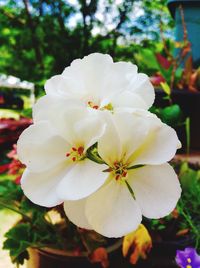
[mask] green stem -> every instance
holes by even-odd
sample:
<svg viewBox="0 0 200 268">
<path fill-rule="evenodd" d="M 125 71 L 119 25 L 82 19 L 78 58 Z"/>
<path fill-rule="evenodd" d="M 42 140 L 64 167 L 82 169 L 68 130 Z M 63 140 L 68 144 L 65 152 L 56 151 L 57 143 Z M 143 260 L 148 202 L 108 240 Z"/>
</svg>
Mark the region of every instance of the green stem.
<svg viewBox="0 0 200 268">
<path fill-rule="evenodd" d="M 81 241 L 86 250 L 86 251 L 89 255 L 92 251 L 92 250 L 89 246 L 84 236 L 84 235 L 78 227 L 77 230 L 80 236 Z"/>
<path fill-rule="evenodd" d="M 6 204 L 0 200 L 0 206 L 2 206 L 14 212 L 19 214 L 26 220 L 30 222 L 32 222 L 32 219 L 25 214 L 19 210 L 7 204 Z"/>
<path fill-rule="evenodd" d="M 190 151 L 190 119 L 188 116 L 185 121 L 185 125 L 186 137 L 186 148 L 187 158 L 188 158 Z"/>
<path fill-rule="evenodd" d="M 180 206 L 181 212 L 183 216 L 188 223 L 195 235 L 196 243 L 195 247 L 198 248 L 200 237 L 199 231 L 198 230 L 193 223 L 193 222 L 190 217 L 190 215 L 189 217 L 186 209 L 186 212 L 184 211 L 183 206 L 184 206 L 183 202 L 179 203 L 182 205 Z"/>
</svg>

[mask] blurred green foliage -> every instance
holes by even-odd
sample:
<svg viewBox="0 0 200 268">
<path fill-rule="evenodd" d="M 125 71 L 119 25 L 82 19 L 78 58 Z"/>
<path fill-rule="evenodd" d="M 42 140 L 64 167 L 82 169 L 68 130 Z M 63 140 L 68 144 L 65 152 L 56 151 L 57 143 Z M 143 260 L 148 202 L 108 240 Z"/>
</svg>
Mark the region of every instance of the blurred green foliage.
<svg viewBox="0 0 200 268">
<path fill-rule="evenodd" d="M 140 62 L 135 56 L 142 47 L 150 49 L 155 47 L 160 39 L 159 30 L 159 24 L 162 17 L 165 33 L 172 27 L 172 20 L 168 12 L 166 4 L 166 0 L 153 1 L 149 0 L 124 0 L 117 4 L 115 0 L 94 0 L 96 1 L 77 0 L 77 4 L 71 4 L 71 1 L 57 0 L 23 0 L 19 1 L 9 0 L 0 0 L 0 73 L 11 74 L 26 80 L 33 81 L 39 86 L 43 86 L 45 80 L 51 76 L 60 72 L 76 58 L 82 57 L 92 52 L 100 52 L 107 53 L 113 56 L 115 60 L 129 60 L 140 64 Z M 70 22 L 74 20 L 74 25 Z"/>
<path fill-rule="evenodd" d="M 25 259 L 29 258 L 28 250 L 30 247 L 40 249 L 47 247 L 54 249 L 61 249 L 72 254 L 78 249 L 82 252 L 87 250 L 89 254 L 98 247 L 107 245 L 107 240 L 103 237 L 93 231 L 89 231 L 79 232 L 79 228 L 69 222 L 63 211 L 62 207 L 48 208 L 42 207 L 32 203 L 24 195 L 20 185 L 16 184 L 7 174 L 7 179 L 2 180 L 0 187 L 0 209 L 4 209 L 6 208 L 22 216 L 21 218 L 5 235 L 5 240 L 3 244 L 3 249 L 8 250 L 13 263 L 19 264 L 23 264 Z M 53 222 L 51 217 L 50 212 L 61 219 L 57 222 Z"/>
<path fill-rule="evenodd" d="M 152 106 L 150 110 L 151 112 L 156 114 L 161 120 L 163 122 L 169 125 L 174 128 L 183 124 L 184 122 L 183 118 L 184 119 L 180 106 L 176 104 L 172 104 L 174 105 L 167 106 L 164 108 L 159 108 Z"/>
</svg>

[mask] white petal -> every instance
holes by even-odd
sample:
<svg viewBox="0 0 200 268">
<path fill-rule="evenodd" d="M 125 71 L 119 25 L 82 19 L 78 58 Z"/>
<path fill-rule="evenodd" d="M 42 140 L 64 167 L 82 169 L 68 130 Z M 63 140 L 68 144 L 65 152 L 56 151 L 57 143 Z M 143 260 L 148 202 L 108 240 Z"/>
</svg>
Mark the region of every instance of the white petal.
<svg viewBox="0 0 200 268">
<path fill-rule="evenodd" d="M 53 95 L 53 96 L 58 94 L 57 89 L 58 85 L 60 82 L 60 75 L 56 75 L 46 81 L 44 88 L 45 87 L 46 94 L 48 94 Z"/>
<path fill-rule="evenodd" d="M 100 137 L 101 137 L 105 130 L 105 124 L 99 115 L 99 112 L 93 109 L 88 109 L 81 107 L 76 107 L 72 108 L 69 108 L 64 111 L 57 112 L 57 122 L 54 123 L 60 135 L 64 138 L 71 144 L 76 147 L 77 146 L 82 146 L 86 149 L 97 142 Z"/>
<path fill-rule="evenodd" d="M 131 84 L 129 90 L 130 90 L 134 93 L 137 94 L 145 101 L 146 105 L 146 109 L 150 108 L 152 105 L 154 101 L 155 97 L 155 92 L 153 86 L 150 81 L 148 76 L 142 73 L 140 73 L 132 79 Z"/>
<path fill-rule="evenodd" d="M 75 76 L 69 77 L 65 77 L 63 74 L 54 76 L 46 81 L 45 86 L 45 90 L 47 95 L 58 96 L 64 97 L 65 99 L 80 98 L 78 99 L 84 98 L 84 96 L 88 93 L 80 82 Z"/>
<path fill-rule="evenodd" d="M 84 144 L 85 149 L 87 149 L 98 141 L 105 131 L 106 125 L 99 115 L 99 113 L 94 111 L 89 110 L 88 114 L 81 120 L 74 124 L 74 130 L 77 138 L 80 143 Z"/>
<path fill-rule="evenodd" d="M 40 173 L 38 173 L 30 172 L 27 168 L 24 172 L 22 176 L 21 182 L 21 186 L 23 190 L 25 195 L 34 203 L 42 206 L 49 207 L 55 206 L 63 202 L 63 201 L 56 193 L 55 189 L 60 180 L 63 178 L 66 172 L 66 168 L 65 164 L 61 164 L 56 167 L 57 168 L 47 170 L 47 171 Z"/>
<path fill-rule="evenodd" d="M 120 61 L 122 62 L 115 62 L 113 68 L 115 70 L 116 74 L 117 74 L 121 73 L 121 77 L 122 75 L 126 81 L 133 79 L 137 74 L 137 70 L 138 70 L 137 66 L 133 64 L 130 62 L 124 62 Z"/>
<path fill-rule="evenodd" d="M 24 130 L 19 139 L 17 145 L 17 150 L 19 158 L 30 170 L 37 172 L 43 171 L 55 166 L 60 163 L 66 160 L 66 153 L 69 149 L 69 144 L 62 137 L 58 136 L 53 127 L 46 121 L 40 122 L 30 126 L 25 130 Z"/>
<path fill-rule="evenodd" d="M 106 128 L 106 129 L 103 135 L 99 140 L 98 145 L 98 152 L 101 157 L 108 165 L 112 165 L 115 161 L 117 161 L 121 160 L 122 154 L 122 148 L 119 134 L 114 123 L 112 114 L 109 113 L 111 112 L 105 112 L 104 115 L 104 121 L 105 119 L 107 125 Z"/>
<path fill-rule="evenodd" d="M 136 112 L 129 112 L 117 111 L 113 115 L 108 114 L 104 117 L 107 122 L 107 127 L 104 134 L 99 140 L 98 147 L 98 151 L 100 155 L 106 163 L 112 166 L 113 163 L 121 160 L 126 161 L 129 157 L 144 141 L 148 133 L 149 129 L 149 123 L 146 116 L 146 110 L 145 112 L 145 116 L 142 116 Z"/>
<path fill-rule="evenodd" d="M 82 199 L 74 201 L 65 201 L 64 204 L 64 210 L 66 214 L 66 215 L 72 223 L 81 228 L 89 229 L 93 229 L 92 228 L 87 219 L 85 214 L 85 210 L 86 198 L 85 198 L 83 199 Z"/>
<path fill-rule="evenodd" d="M 87 159 L 80 161 L 73 165 L 73 166 L 65 176 L 61 182 L 59 184 L 57 188 L 57 192 L 60 198 L 66 200 L 76 200 L 84 198 L 96 191 L 103 184 L 107 178 L 108 174 L 106 172 L 102 172 L 107 168 L 107 166 L 99 164 L 96 163 L 88 159 Z"/>
<path fill-rule="evenodd" d="M 122 154 L 125 159 L 126 159 L 143 143 L 147 136 L 149 129 L 149 123 L 146 116 L 146 110 L 145 112 L 145 116 L 142 116 L 135 111 L 135 112 L 130 113 L 126 112 L 116 112 L 113 116 L 113 120 L 118 133 L 120 137 L 120 140 L 122 148 Z"/>
<path fill-rule="evenodd" d="M 143 74 L 137 74 L 137 66 L 129 62 L 119 62 L 113 63 L 112 58 L 108 55 L 97 53 L 93 53 L 81 59 L 74 60 L 70 66 L 66 68 L 62 74 L 53 77 L 46 82 L 45 87 L 47 95 L 58 96 L 60 95 L 66 99 L 77 99 L 81 100 L 86 104 L 90 101 L 97 105 L 103 106 L 111 102 L 115 99 L 119 106 L 119 95 L 123 94 L 124 91 L 130 91 L 137 96 L 133 97 L 133 95 L 129 101 L 128 105 L 130 105 L 142 108 L 147 109 L 152 105 L 155 97 L 154 90 L 147 76 Z M 123 97 L 124 101 L 121 100 L 120 105 L 126 105 L 125 101 L 125 97 Z"/>
<path fill-rule="evenodd" d="M 35 111 L 34 116 L 37 120 L 37 121 L 46 120 L 50 122 L 54 127 L 59 134 L 61 136 L 65 139 L 71 144 L 75 144 L 73 143 L 78 140 L 75 132 L 74 129 L 74 125 L 78 122 L 88 117 L 88 112 L 86 108 L 77 104 L 68 105 L 68 101 L 66 104 L 57 99 L 51 103 L 50 99 L 48 96 L 43 102 L 39 102 L 40 108 L 39 110 L 37 105 L 37 108 L 36 106 L 38 113 L 37 119 L 36 117 L 36 113 Z M 44 101 L 49 104 L 52 104 L 52 108 L 51 110 L 51 106 L 43 105 L 43 110 L 41 107 Z"/>
<path fill-rule="evenodd" d="M 156 165 L 164 163 L 172 159 L 174 156 L 176 152 L 179 142 L 177 135 L 174 129 L 163 123 L 157 118 L 153 117 L 148 119 L 150 124 L 151 130 L 150 128 L 149 134 L 146 139 L 144 143 L 141 146 L 134 154 L 131 160 L 132 164 L 130 165 L 145 164 L 149 164 Z"/>
<path fill-rule="evenodd" d="M 95 231 L 105 236 L 110 237 L 120 237 L 125 235 L 136 229 L 140 223 L 142 218 L 140 209 L 128 190 L 127 186 L 118 182 L 114 179 L 110 179 L 112 180 L 104 186 L 99 190 L 87 199 L 86 206 L 86 216 L 89 222 Z"/>
<path fill-rule="evenodd" d="M 126 90 L 115 96 L 113 98 L 111 101 L 112 104 L 114 108 L 126 107 L 146 109 L 146 104 L 142 98 L 142 97 L 137 94 L 134 93 L 130 91 Z"/>
<path fill-rule="evenodd" d="M 84 107 L 84 105 L 81 101 L 81 100 L 64 99 L 63 97 L 59 96 L 46 95 L 42 97 L 36 102 L 36 103 L 33 108 L 33 117 L 34 123 L 45 120 L 50 121 L 53 125 L 57 125 L 58 121 L 60 121 L 59 118 L 63 119 L 61 114 L 64 114 L 66 110 L 74 108 L 79 108 Z"/>
<path fill-rule="evenodd" d="M 89 93 L 93 99 L 89 99 L 92 101 L 99 97 L 101 90 L 104 86 L 104 79 L 103 79 L 109 70 L 112 63 L 112 58 L 108 55 L 106 55 L 98 53 L 94 53 L 87 56 L 82 59 L 78 59 L 73 61 L 70 67 L 66 68 L 63 73 L 63 76 L 72 78 L 77 81 L 79 81 L 80 84 L 87 93 L 89 98 Z"/>
<path fill-rule="evenodd" d="M 105 129 L 105 124 L 101 118 L 99 111 L 92 109 L 88 109 L 82 104 L 78 101 L 66 100 L 59 97 L 45 96 L 40 99 L 35 106 L 33 115 L 35 123 L 45 120 L 50 121 L 58 133 L 65 139 L 73 146 L 78 145 L 84 145 L 86 149 L 98 141 L 99 137 L 101 137 Z"/>
<path fill-rule="evenodd" d="M 133 170 L 129 170 L 129 177 L 128 181 L 136 197 L 136 201 L 139 205 L 141 209 L 144 216 L 150 218 L 160 218 L 165 216 L 169 214 L 175 207 L 179 198 L 180 198 L 181 190 L 178 178 L 172 167 L 168 164 L 165 164 L 157 166 L 147 166 Z"/>
<path fill-rule="evenodd" d="M 102 99 L 106 98 L 110 98 L 112 100 L 111 101 L 125 90 L 129 90 L 128 89 L 130 85 L 130 81 L 137 75 L 137 66 L 129 62 L 114 62 L 111 67 L 103 78 L 104 83 L 101 89 L 100 95 Z"/>
</svg>

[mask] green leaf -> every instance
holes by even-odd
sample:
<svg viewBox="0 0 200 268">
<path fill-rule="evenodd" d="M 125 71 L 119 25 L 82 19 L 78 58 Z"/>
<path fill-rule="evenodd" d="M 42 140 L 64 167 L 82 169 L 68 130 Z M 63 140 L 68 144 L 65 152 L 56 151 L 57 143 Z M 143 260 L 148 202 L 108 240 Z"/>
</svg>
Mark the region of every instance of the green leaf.
<svg viewBox="0 0 200 268">
<path fill-rule="evenodd" d="M 8 231 L 5 235 L 5 237 L 15 239 L 16 241 L 20 240 L 19 241 L 23 239 L 25 241 L 29 241 L 30 237 L 30 233 L 31 229 L 30 228 L 30 224 L 26 223 L 20 223 Z"/>
<path fill-rule="evenodd" d="M 153 51 L 149 49 L 145 48 L 146 49 L 141 49 L 138 54 L 135 55 L 136 58 L 138 62 L 139 62 L 143 64 L 149 68 L 150 69 L 156 70 L 156 71 L 160 69 L 160 67 L 158 63 L 155 55 Z"/>
<path fill-rule="evenodd" d="M 168 95 L 172 94 L 171 93 L 171 90 L 168 84 L 166 83 L 168 82 L 161 82 L 160 84 L 164 92 Z"/>
<path fill-rule="evenodd" d="M 21 252 L 18 256 L 13 259 L 11 257 L 12 262 L 15 263 L 23 265 L 25 260 L 28 260 L 29 258 L 29 254 L 27 250 L 23 250 L 25 251 Z"/>
<path fill-rule="evenodd" d="M 24 263 L 24 260 L 28 258 L 28 254 L 27 249 L 32 245 L 31 236 L 31 228 L 29 224 L 21 223 L 19 223 L 7 232 L 4 236 L 8 238 L 4 241 L 3 248 L 4 249 L 9 250 L 10 255 L 13 263 L 22 264 Z"/>
<path fill-rule="evenodd" d="M 21 111 L 20 115 L 27 118 L 32 118 L 32 108 L 26 108 L 28 109 L 23 109 L 25 110 Z"/>
<path fill-rule="evenodd" d="M 166 107 L 165 108 L 160 110 L 160 117 L 163 122 L 173 127 L 177 126 L 178 125 L 182 122 L 182 112 L 179 105 L 175 104 L 176 105 L 173 105 Z"/>
<path fill-rule="evenodd" d="M 184 166 L 181 168 L 181 172 L 179 178 L 183 189 L 188 192 L 189 191 L 194 187 L 196 187 L 199 182 L 198 183 L 199 177 L 199 172 L 188 167 L 187 169 L 186 166 Z"/>
<path fill-rule="evenodd" d="M 180 80 L 182 76 L 183 72 L 183 68 L 180 67 L 176 70 L 175 75 L 175 84 L 177 84 Z"/>
<path fill-rule="evenodd" d="M 173 67 L 172 66 L 168 69 L 167 70 L 163 68 L 160 66 L 160 71 L 162 75 L 168 84 L 169 83 L 171 82 L 172 71 Z"/>
<path fill-rule="evenodd" d="M 19 201 L 20 202 L 23 196 L 23 193 L 21 187 L 14 182 L 10 180 L 3 180 L 5 181 L 0 181 L 0 200 L 4 202 L 4 203 L 11 204 L 15 201 Z M 2 206 L 1 207 L 2 209 Z"/>
<path fill-rule="evenodd" d="M 4 186 L 0 185 L 0 195 L 4 194 L 7 190 L 8 189 Z"/>
<path fill-rule="evenodd" d="M 162 230 L 166 229 L 166 226 L 162 224 L 161 224 L 158 226 L 158 230 Z"/>
<path fill-rule="evenodd" d="M 3 245 L 3 249 L 9 250 L 13 250 L 17 250 L 19 246 L 19 241 L 14 240 L 16 239 L 9 238 L 8 239 L 4 241 Z M 15 254 L 11 252 L 13 251 L 11 251 L 10 255 L 14 255 Z"/>
</svg>

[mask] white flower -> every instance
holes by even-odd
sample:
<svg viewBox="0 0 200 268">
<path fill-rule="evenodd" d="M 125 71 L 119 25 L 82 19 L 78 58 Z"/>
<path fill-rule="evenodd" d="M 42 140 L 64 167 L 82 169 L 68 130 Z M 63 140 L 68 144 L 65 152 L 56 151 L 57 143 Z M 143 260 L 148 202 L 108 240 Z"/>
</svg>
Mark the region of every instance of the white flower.
<svg viewBox="0 0 200 268">
<path fill-rule="evenodd" d="M 64 207 L 66 214 L 73 223 L 84 228 L 93 229 L 99 233 L 108 237 L 119 237 L 127 234 L 137 228 L 141 221 L 143 215 L 148 218 L 160 218 L 169 214 L 175 207 L 181 193 L 181 190 L 178 179 L 172 167 L 167 163 L 174 155 L 180 144 L 175 131 L 171 128 L 163 123 L 155 116 L 146 111 L 140 111 L 131 112 L 118 112 L 113 115 L 109 114 L 109 123 L 104 134 L 100 139 L 98 143 L 98 153 L 108 166 L 104 171 L 107 175 L 107 179 L 104 185 L 98 190 L 88 197 L 77 201 L 65 201 Z"/>
<path fill-rule="evenodd" d="M 107 174 L 101 171 L 107 166 L 98 164 L 86 158 L 86 153 L 87 149 L 97 142 L 102 135 L 105 129 L 105 123 L 99 117 L 96 112 L 90 110 L 74 107 L 63 107 L 63 109 L 56 112 L 51 110 L 51 107 L 46 107 L 49 111 L 49 120 L 38 121 L 24 131 L 19 138 L 17 148 L 19 158 L 27 167 L 22 177 L 21 184 L 25 195 L 33 202 L 37 204 L 49 207 L 54 206 L 60 203 L 65 199 L 75 200 L 86 197 L 98 189 L 106 181 Z M 59 106 L 60 103 L 55 104 Z"/>
<path fill-rule="evenodd" d="M 150 108 L 154 101 L 155 95 L 153 87 L 147 75 L 141 73 L 137 73 L 137 66 L 129 62 L 119 62 L 113 63 L 111 56 L 98 53 L 94 53 L 81 59 L 74 60 L 69 67 L 66 68 L 61 75 L 57 75 L 48 80 L 45 85 L 45 89 L 47 94 L 47 98 L 51 96 L 60 96 L 66 99 L 75 100 L 80 100 L 84 105 L 92 108 L 101 110 L 105 109 L 112 110 L 119 107 L 128 107 L 146 109 Z"/>
<path fill-rule="evenodd" d="M 130 63 L 121 62 L 113 63 L 112 58 L 106 55 L 96 53 L 72 62 L 71 66 L 65 69 L 63 73 L 48 80 L 45 86 L 47 95 L 41 98 L 33 108 L 33 120 L 34 124 L 24 131 L 19 139 L 17 147 L 19 158 L 27 167 L 22 177 L 21 184 L 25 195 L 34 203 L 48 207 L 54 206 L 63 202 L 65 211 L 71 221 L 82 228 L 92 229 L 108 237 L 120 237 L 136 229 L 140 223 L 143 215 L 149 218 L 160 218 L 170 213 L 174 208 L 180 196 L 181 190 L 177 177 L 171 166 L 167 163 L 174 155 L 180 143 L 174 130 L 161 122 L 156 116 L 146 111 L 152 104 L 154 100 L 154 90 L 147 76 L 143 74 L 138 74 L 136 66 Z"/>
</svg>

